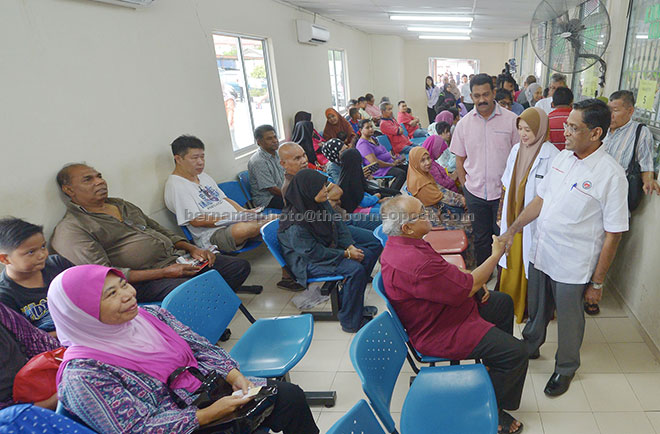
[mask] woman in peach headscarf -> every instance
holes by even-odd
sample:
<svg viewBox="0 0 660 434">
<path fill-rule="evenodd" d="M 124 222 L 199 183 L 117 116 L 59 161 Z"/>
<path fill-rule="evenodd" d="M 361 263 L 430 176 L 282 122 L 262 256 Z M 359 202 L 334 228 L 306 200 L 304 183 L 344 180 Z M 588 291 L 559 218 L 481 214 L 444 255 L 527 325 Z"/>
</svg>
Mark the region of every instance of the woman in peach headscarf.
<svg viewBox="0 0 660 434">
<path fill-rule="evenodd" d="M 541 109 L 532 107 L 525 110 L 518 118 L 516 123 L 521 141 L 513 147 L 508 158 L 506 168 L 501 179 L 504 189 L 500 206 L 502 210 L 500 226 L 500 233 L 504 233 L 525 207 L 537 194 L 537 188 L 550 168 L 552 160 L 559 152 L 555 146 L 547 140 L 549 131 L 548 115 Z M 499 265 L 503 267 L 499 282 L 499 290 L 512 296 L 517 323 L 521 323 L 526 315 L 527 299 L 527 271 L 530 260 L 529 253 L 536 230 L 536 223 L 532 222 L 516 235 L 508 255 L 501 258 Z"/>
<path fill-rule="evenodd" d="M 348 121 L 341 116 L 334 108 L 329 108 L 324 112 L 327 120 L 323 132 L 323 137 L 326 141 L 334 138 L 338 138 L 342 140 L 349 146 L 353 146 L 357 138 L 357 136 Z"/>
<path fill-rule="evenodd" d="M 465 200 L 463 196 L 457 193 L 438 185 L 430 172 L 432 161 L 428 150 L 423 147 L 414 147 L 409 154 L 409 168 L 407 176 L 407 188 L 411 195 L 419 199 L 426 208 L 430 208 L 434 211 L 431 215 L 437 215 L 440 221 L 432 217 L 432 222 L 435 227 L 441 224 L 448 228 L 456 228 L 465 229 L 466 223 L 469 227 L 469 222 L 464 222 L 462 216 L 464 213 Z"/>
</svg>

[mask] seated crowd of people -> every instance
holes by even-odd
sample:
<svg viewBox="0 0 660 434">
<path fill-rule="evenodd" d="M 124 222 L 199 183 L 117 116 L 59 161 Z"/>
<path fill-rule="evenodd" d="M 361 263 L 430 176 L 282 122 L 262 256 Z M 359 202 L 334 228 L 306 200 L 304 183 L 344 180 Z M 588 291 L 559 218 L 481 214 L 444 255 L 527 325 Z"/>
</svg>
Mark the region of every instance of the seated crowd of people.
<svg viewBox="0 0 660 434">
<path fill-rule="evenodd" d="M 342 331 L 354 334 L 378 312 L 374 306 L 365 306 L 365 291 L 380 261 L 385 292 L 417 350 L 426 355 L 454 360 L 479 359 L 487 367 L 497 399 L 500 433 L 520 433 L 523 425 L 507 412 L 519 407 L 529 359 L 537 358 L 548 326 L 556 312 L 559 345 L 554 372 L 543 390 L 550 397 L 565 393 L 579 365 L 586 314 L 598 314 L 604 280 L 629 219 L 627 170 L 634 154 L 640 167 L 643 192 L 660 194 L 653 167 L 653 138 L 648 128 L 632 120 L 635 101 L 631 91 L 615 91 L 606 103 L 596 98 L 574 103 L 564 75 L 553 74 L 546 99 L 534 76 L 526 78 L 522 91 L 510 74 L 462 76 L 461 86 L 445 75 L 442 87 L 426 77 L 428 129 L 411 113 L 405 101 L 398 101 L 396 120 L 393 105 L 386 96 L 377 107 L 372 93 L 351 101 L 344 118 L 335 108 L 327 109 L 324 131 L 315 130 L 310 112 L 297 112 L 291 139 L 281 143 L 274 126 L 261 125 L 253 133 L 258 148 L 247 164 L 252 203 L 245 205 L 230 199 L 205 169 L 206 146 L 199 138 L 183 134 L 170 144 L 175 166 L 165 183 L 164 203 L 193 240 L 163 227 L 134 204 L 109 194 L 109 184 L 95 168 L 83 163 L 67 164 L 57 173 L 56 182 L 67 198 L 66 212 L 52 234 L 50 255 L 42 226 L 13 217 L 0 218 L 0 325 L 5 357 L 0 392 L 0 408 L 17 403 L 12 392 L 15 377 L 33 356 L 67 346 L 50 394 L 31 400 L 38 406 L 54 409 L 58 402 L 97 432 L 190 432 L 229 415 L 248 401 L 244 396 L 227 396 L 202 409 L 191 404 L 199 392 L 200 380 L 186 371 L 171 381 L 170 375 L 179 368 L 194 367 L 205 375 L 215 370 L 234 390 L 246 393 L 254 386 L 277 386 L 278 393 L 274 408 L 263 424 L 276 432 L 303 434 L 319 432 L 301 389 L 292 383 L 244 376 L 230 354 L 194 332 L 157 304 L 138 307 L 138 303 L 159 302 L 184 281 L 214 268 L 236 293 L 260 294 L 263 287 L 243 285 L 252 270 L 249 261 L 230 254 L 260 236 L 261 227 L 279 218 L 278 238 L 286 264 L 278 288 L 295 292 L 306 290 L 308 278 L 343 275 L 338 316 Z M 452 265 L 423 239 L 431 230 L 465 230 L 469 246 L 464 254 L 469 270 Z M 513 337 L 513 321 L 526 322 L 521 339 Z M 374 233 L 380 226 L 388 238 L 384 246 Z M 485 287 L 496 271 L 496 290 Z"/>
</svg>

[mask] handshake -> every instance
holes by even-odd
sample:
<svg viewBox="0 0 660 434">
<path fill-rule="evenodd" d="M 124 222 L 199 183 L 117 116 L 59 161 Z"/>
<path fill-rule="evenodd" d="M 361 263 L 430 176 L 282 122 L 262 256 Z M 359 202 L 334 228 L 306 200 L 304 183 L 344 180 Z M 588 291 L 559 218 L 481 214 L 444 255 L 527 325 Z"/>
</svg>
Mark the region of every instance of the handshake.
<svg viewBox="0 0 660 434">
<path fill-rule="evenodd" d="M 515 233 L 514 233 L 509 230 L 498 237 L 494 235 L 492 237 L 493 240 L 492 245 L 492 255 L 500 258 L 503 254 L 508 253 L 510 248 L 513 243 Z"/>
</svg>

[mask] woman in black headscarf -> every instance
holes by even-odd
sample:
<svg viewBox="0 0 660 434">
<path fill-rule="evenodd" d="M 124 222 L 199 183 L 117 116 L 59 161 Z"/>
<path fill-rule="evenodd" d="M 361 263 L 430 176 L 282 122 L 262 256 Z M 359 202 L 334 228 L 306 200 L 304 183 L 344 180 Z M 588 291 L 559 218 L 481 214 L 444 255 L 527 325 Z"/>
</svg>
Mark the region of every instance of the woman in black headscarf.
<svg viewBox="0 0 660 434">
<path fill-rule="evenodd" d="M 365 179 L 362 163 L 362 157 L 360 153 L 357 149 L 346 149 L 340 156 L 341 170 L 338 183 L 343 192 L 341 199 L 341 205 L 347 212 L 352 213 L 359 207 L 366 193 L 378 199 L 399 194 L 399 191 L 387 188 L 375 187 Z M 375 206 L 375 203 L 369 206 Z"/>
<path fill-rule="evenodd" d="M 314 128 L 312 121 L 311 122 L 312 117 L 311 113 L 300 111 L 296 113 L 294 120 L 294 126 L 291 140 L 299 144 L 305 151 L 308 158 L 308 162 L 314 165 L 319 164 L 323 166 L 327 164 L 327 160 L 321 153 L 321 148 L 323 144 L 323 138 Z"/>
<path fill-rule="evenodd" d="M 337 275 L 345 276 L 343 288 L 340 294 L 341 306 L 338 315 L 343 330 L 350 333 L 357 332 L 365 322 L 363 318 L 365 313 L 375 314 L 373 307 L 364 307 L 364 292 L 369 277 L 380 254 L 381 247 L 367 249 L 356 245 L 346 225 L 332 209 L 327 200 L 328 178 L 314 170 L 304 169 L 295 175 L 286 192 L 286 205 L 280 217 L 278 237 L 286 263 L 300 285 L 307 285 L 307 278 Z"/>
</svg>

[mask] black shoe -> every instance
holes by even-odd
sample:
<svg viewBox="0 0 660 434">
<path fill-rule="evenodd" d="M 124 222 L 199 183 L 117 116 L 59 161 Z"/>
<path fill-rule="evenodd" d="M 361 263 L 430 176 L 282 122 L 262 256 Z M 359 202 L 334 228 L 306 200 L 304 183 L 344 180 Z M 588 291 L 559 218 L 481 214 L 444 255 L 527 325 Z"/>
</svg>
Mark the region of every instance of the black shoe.
<svg viewBox="0 0 660 434">
<path fill-rule="evenodd" d="M 263 290 L 263 287 L 259 285 L 244 285 L 237 289 L 236 293 L 253 294 L 261 294 Z"/>
<path fill-rule="evenodd" d="M 297 292 L 304 291 L 306 288 L 295 281 L 296 280 L 283 278 L 283 279 L 279 281 L 276 285 L 278 288 L 294 292 Z"/>
<path fill-rule="evenodd" d="M 342 331 L 346 332 L 347 333 L 356 333 L 373 318 L 371 317 L 362 317 L 361 321 L 359 326 L 355 329 L 348 328 L 342 325 Z"/>
<path fill-rule="evenodd" d="M 376 316 L 378 312 L 378 308 L 375 306 L 364 306 L 363 309 L 363 315 L 365 316 L 372 317 L 372 318 Z"/>
<path fill-rule="evenodd" d="M 544 391 L 545 394 L 549 396 L 559 396 L 567 391 L 574 376 L 574 374 L 570 375 L 562 375 L 557 373 L 553 373 L 546 385 Z"/>
<path fill-rule="evenodd" d="M 541 350 L 537 349 L 529 355 L 529 359 L 531 360 L 535 360 L 539 358 L 540 358 L 540 351 Z"/>
<path fill-rule="evenodd" d="M 219 339 L 219 341 L 224 342 L 230 339 L 231 335 L 231 331 L 228 327 L 223 333 Z"/>
</svg>

